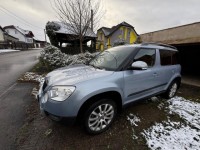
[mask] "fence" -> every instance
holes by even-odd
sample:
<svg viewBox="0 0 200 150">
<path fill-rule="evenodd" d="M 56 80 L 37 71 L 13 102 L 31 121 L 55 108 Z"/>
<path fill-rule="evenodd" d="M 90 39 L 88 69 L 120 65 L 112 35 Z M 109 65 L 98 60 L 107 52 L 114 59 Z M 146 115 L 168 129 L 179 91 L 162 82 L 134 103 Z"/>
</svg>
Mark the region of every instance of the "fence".
<svg viewBox="0 0 200 150">
<path fill-rule="evenodd" d="M 34 48 L 34 44 L 32 43 L 17 42 L 0 42 L 0 49 L 25 49 Z"/>
</svg>

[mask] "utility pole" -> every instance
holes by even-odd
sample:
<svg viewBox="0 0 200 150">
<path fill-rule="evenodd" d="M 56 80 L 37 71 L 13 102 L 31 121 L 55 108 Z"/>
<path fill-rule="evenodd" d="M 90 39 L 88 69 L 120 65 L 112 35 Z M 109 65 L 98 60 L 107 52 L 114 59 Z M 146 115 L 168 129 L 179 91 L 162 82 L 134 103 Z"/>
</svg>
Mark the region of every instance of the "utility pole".
<svg viewBox="0 0 200 150">
<path fill-rule="evenodd" d="M 94 29 L 93 24 L 94 26 L 93 17 L 94 17 L 93 14 L 93 10 L 91 8 L 91 27 L 92 33 Z M 93 41 L 91 41 L 91 45 L 93 49 L 94 48 L 95 42 Z"/>
<path fill-rule="evenodd" d="M 47 44 L 46 35 L 46 30 L 44 29 L 45 41 Z"/>
<path fill-rule="evenodd" d="M 93 20 L 93 10 L 91 8 L 91 28 L 92 32 L 94 30 L 93 27 L 93 23 L 94 25 Z"/>
</svg>

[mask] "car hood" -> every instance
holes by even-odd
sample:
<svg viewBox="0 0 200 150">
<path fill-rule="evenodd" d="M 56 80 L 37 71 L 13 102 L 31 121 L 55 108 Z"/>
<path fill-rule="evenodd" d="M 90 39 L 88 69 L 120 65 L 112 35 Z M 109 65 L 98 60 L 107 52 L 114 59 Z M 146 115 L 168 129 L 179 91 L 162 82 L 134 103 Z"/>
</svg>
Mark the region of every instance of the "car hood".
<svg viewBox="0 0 200 150">
<path fill-rule="evenodd" d="M 74 85 L 81 82 L 88 80 L 93 79 L 110 75 L 114 72 L 113 71 L 109 71 L 97 69 L 91 66 L 83 65 L 84 64 L 81 64 L 77 65 L 72 65 L 74 66 L 60 68 L 51 72 L 48 74 L 47 75 L 45 81 L 46 79 L 47 84 L 52 86 L 55 85 Z"/>
</svg>

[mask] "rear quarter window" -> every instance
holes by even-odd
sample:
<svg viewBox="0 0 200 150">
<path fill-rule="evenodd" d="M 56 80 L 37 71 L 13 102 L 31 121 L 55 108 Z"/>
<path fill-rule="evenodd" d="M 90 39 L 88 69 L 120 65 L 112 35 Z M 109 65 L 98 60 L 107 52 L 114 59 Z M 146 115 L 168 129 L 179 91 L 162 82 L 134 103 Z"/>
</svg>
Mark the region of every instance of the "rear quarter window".
<svg viewBox="0 0 200 150">
<path fill-rule="evenodd" d="M 179 52 L 167 50 L 159 50 L 160 54 L 160 61 L 162 62 L 160 62 L 162 66 L 173 65 L 179 64 L 178 53 Z"/>
</svg>

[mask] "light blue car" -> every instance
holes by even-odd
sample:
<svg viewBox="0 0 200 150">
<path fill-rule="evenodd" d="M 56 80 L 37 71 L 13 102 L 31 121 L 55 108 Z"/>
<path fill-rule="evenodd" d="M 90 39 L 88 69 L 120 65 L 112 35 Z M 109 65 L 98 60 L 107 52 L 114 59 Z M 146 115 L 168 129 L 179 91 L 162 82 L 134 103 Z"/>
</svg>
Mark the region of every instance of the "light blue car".
<svg viewBox="0 0 200 150">
<path fill-rule="evenodd" d="M 148 98 L 157 95 L 161 95 L 171 99 L 176 93 L 181 83 L 181 67 L 178 61 L 178 52 L 175 47 L 168 45 L 152 43 L 144 43 L 140 44 L 128 45 L 111 48 L 99 54 L 86 65 L 81 64 L 65 67 L 52 71 L 46 76 L 45 81 L 39 92 L 38 97 L 41 111 L 52 119 L 57 121 L 65 119 L 73 123 L 75 120 L 79 120 L 89 134 L 98 134 L 108 129 L 112 123 L 117 113 L 124 107 L 135 101 Z"/>
</svg>

